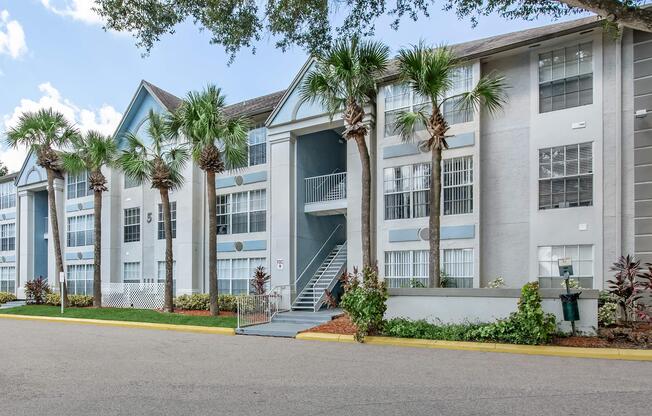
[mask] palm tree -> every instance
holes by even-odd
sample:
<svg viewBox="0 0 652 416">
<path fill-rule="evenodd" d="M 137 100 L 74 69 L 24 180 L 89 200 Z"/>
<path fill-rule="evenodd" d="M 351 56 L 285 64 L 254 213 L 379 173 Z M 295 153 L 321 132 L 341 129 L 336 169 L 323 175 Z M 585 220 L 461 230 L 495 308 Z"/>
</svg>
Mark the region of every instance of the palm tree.
<svg viewBox="0 0 652 416">
<path fill-rule="evenodd" d="M 247 137 L 250 124 L 248 120 L 242 117 L 229 118 L 225 113 L 225 98 L 220 89 L 213 85 L 209 85 L 201 92 L 190 92 L 179 108 L 171 115 L 169 120 L 171 129 L 176 135 L 183 134 L 192 147 L 192 155 L 201 170 L 206 173 L 206 186 L 209 222 L 208 250 L 209 254 L 209 285 L 210 313 L 213 317 L 219 314 L 218 301 L 217 272 L 217 216 L 216 175 L 227 169 L 246 165 L 248 151 L 247 142 Z"/>
<path fill-rule="evenodd" d="M 166 257 L 165 300 L 164 311 L 173 312 L 173 273 L 172 228 L 169 192 L 180 188 L 184 183 L 183 170 L 189 158 L 189 153 L 186 146 L 177 144 L 169 132 L 168 126 L 162 116 L 150 109 L 148 116 L 148 125 L 147 130 L 151 143 L 147 144 L 134 134 L 128 132 L 125 136 L 127 146 L 118 159 L 118 164 L 122 169 L 127 177 L 141 182 L 149 180 L 152 189 L 157 189 L 160 193 L 163 215 L 166 250 Z"/>
<path fill-rule="evenodd" d="M 341 111 L 345 129 L 342 135 L 345 140 L 355 140 L 360 156 L 362 172 L 361 219 L 363 267 L 372 264 L 371 238 L 371 170 L 370 157 L 366 139 L 370 129 L 364 121 L 365 113 L 364 106 L 375 102 L 377 90 L 376 78 L 388 66 L 389 48 L 380 42 L 372 41 L 360 41 L 356 38 L 349 41 L 345 40 L 336 42 L 331 49 L 322 56 L 316 58 L 316 66 L 307 75 L 300 89 L 301 100 L 320 103 L 332 118 Z"/>
<path fill-rule="evenodd" d="M 108 191 L 106 178 L 102 171 L 103 167 L 111 166 L 115 163 L 118 153 L 117 143 L 113 137 L 103 135 L 96 131 L 90 131 L 83 135 L 75 135 L 70 142 L 72 150 L 62 153 L 62 167 L 67 172 L 73 174 L 88 172 L 89 189 L 93 190 L 94 198 L 94 268 L 93 291 L 93 305 L 98 308 L 102 306 L 101 275 L 101 232 L 102 210 L 102 193 Z"/>
<path fill-rule="evenodd" d="M 51 109 L 42 109 L 36 112 L 27 112 L 22 114 L 17 125 L 7 131 L 6 143 L 10 146 L 16 148 L 22 146 L 28 146 L 37 156 L 36 164 L 46 169 L 49 211 L 54 247 L 57 275 L 64 272 L 63 265 L 56 201 L 54 190 L 54 179 L 63 179 L 60 155 L 57 150 L 63 147 L 74 137 L 78 135 L 78 131 L 65 119 L 64 115 Z M 64 281 L 61 296 L 64 306 L 68 306 L 67 286 Z"/>
<path fill-rule="evenodd" d="M 430 246 L 429 287 L 438 287 L 440 283 L 440 226 L 441 204 L 441 169 L 442 153 L 448 146 L 446 139 L 449 126 L 443 114 L 443 105 L 448 102 L 460 109 L 472 109 L 477 110 L 481 107 L 492 114 L 502 107 L 506 100 L 505 90 L 506 86 L 504 77 L 492 74 L 482 77 L 471 91 L 451 96 L 447 96 L 454 85 L 458 70 L 463 63 L 451 49 L 445 46 L 434 48 L 422 43 L 399 51 L 398 60 L 401 80 L 409 86 L 414 94 L 427 100 L 427 104 L 412 111 L 398 113 L 396 127 L 404 141 L 417 140 L 415 133 L 417 128 L 425 126 L 427 138 L 421 147 L 431 152 L 431 179 L 429 197 L 429 240 Z"/>
</svg>

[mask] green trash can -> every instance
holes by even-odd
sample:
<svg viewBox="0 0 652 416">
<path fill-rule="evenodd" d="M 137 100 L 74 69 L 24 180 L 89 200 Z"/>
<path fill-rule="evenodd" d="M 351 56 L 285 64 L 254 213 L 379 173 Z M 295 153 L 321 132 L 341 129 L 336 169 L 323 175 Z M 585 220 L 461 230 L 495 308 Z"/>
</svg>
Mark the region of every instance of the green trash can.
<svg viewBox="0 0 652 416">
<path fill-rule="evenodd" d="M 565 321 L 579 321 L 580 317 L 578 303 L 578 299 L 581 293 L 582 292 L 574 293 L 561 294 L 560 297 L 562 303 L 563 317 Z"/>
</svg>

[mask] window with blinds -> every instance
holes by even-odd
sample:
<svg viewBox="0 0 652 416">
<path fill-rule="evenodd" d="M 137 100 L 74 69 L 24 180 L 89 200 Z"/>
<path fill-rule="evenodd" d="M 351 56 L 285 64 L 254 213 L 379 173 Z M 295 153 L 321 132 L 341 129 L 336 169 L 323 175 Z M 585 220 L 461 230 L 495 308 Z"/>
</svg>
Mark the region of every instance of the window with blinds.
<svg viewBox="0 0 652 416">
<path fill-rule="evenodd" d="M 590 104 L 593 102 L 593 76 L 592 43 L 588 42 L 569 47 L 557 49 L 540 55 L 538 60 L 539 68 L 539 112 L 544 113 L 569 108 Z"/>
<path fill-rule="evenodd" d="M 473 160 L 472 156 L 467 156 L 450 159 L 443 160 L 443 176 L 442 180 L 443 198 L 443 215 L 453 215 L 473 213 Z"/>
<path fill-rule="evenodd" d="M 541 149 L 539 151 L 539 209 L 567 208 L 568 207 L 589 206 L 593 205 L 593 165 L 592 142 Z"/>
</svg>

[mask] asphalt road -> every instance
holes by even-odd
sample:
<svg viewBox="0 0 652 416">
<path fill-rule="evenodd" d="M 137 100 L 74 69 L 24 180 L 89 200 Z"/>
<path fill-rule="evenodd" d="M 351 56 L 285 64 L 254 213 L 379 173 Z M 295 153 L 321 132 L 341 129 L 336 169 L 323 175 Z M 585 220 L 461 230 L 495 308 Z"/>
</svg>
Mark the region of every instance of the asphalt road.
<svg viewBox="0 0 652 416">
<path fill-rule="evenodd" d="M 207 335 L 163 331 L 10 320 L 0 320 L 0 415 L 396 415 L 651 415 L 652 363 L 530 356 L 327 343 L 255 337 Z"/>
</svg>

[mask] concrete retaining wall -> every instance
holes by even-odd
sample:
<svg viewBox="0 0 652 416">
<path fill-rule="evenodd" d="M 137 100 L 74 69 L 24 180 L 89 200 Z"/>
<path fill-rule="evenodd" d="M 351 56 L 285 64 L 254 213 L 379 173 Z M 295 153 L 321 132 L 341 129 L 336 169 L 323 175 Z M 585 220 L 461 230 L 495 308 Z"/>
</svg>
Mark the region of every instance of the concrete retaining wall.
<svg viewBox="0 0 652 416">
<path fill-rule="evenodd" d="M 517 309 L 517 303 L 520 296 L 520 290 L 516 289 L 424 289 L 389 289 L 390 297 L 387 303 L 388 307 L 385 318 L 403 317 L 413 319 L 425 319 L 429 321 L 439 320 L 444 323 L 481 322 L 490 322 L 504 318 Z M 597 306 L 598 290 L 582 290 L 579 306 L 581 320 L 576 323 L 577 330 L 587 334 L 594 334 L 597 327 Z M 559 329 L 564 332 L 570 332 L 570 322 L 564 322 L 559 294 L 564 292 L 560 289 L 541 289 L 540 293 L 542 298 L 542 305 L 545 311 L 556 315 Z"/>
</svg>

